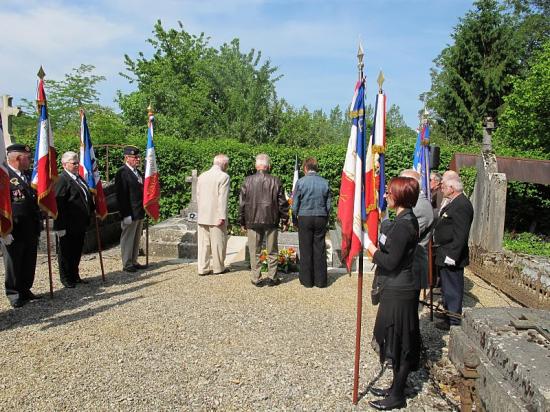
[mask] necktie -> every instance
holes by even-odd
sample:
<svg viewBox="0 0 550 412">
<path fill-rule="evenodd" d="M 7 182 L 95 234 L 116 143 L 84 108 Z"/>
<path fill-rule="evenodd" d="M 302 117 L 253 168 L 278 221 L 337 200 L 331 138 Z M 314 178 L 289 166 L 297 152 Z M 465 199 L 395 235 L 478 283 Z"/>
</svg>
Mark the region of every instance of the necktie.
<svg viewBox="0 0 550 412">
<path fill-rule="evenodd" d="M 85 198 L 86 202 L 88 198 L 88 189 L 86 185 L 80 176 L 76 176 L 75 180 L 81 188 L 84 194 Z"/>
</svg>

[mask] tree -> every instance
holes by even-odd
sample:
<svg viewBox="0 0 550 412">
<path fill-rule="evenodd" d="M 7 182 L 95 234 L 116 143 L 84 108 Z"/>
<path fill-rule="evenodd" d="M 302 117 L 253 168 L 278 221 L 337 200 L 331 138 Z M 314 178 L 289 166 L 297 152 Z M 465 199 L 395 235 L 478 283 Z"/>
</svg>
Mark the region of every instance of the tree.
<svg viewBox="0 0 550 412">
<path fill-rule="evenodd" d="M 186 139 L 195 139 L 213 137 L 228 137 L 251 143 L 267 142 L 276 132 L 277 119 L 272 119 L 279 111 L 275 90 L 275 83 L 280 77 L 275 75 L 277 69 L 267 60 L 261 63 L 261 53 L 253 50 L 242 54 L 238 38 L 216 49 L 208 45 L 208 38 L 202 33 L 198 36 L 187 33 L 180 21 L 178 30 L 173 29 L 165 30 L 159 20 L 154 27 L 154 37 L 148 40 L 155 50 L 154 55 L 148 60 L 141 51 L 136 61 L 125 55 L 127 74 L 121 74 L 130 81 L 137 83 L 137 90 L 126 95 L 119 92 L 118 100 L 126 121 L 132 125 L 145 127 L 145 109 L 150 102 L 156 110 L 159 131 Z"/>
<path fill-rule="evenodd" d="M 533 64 L 525 78 L 516 77 L 513 84 L 513 92 L 505 98 L 505 107 L 500 119 L 500 124 L 495 134 L 495 142 L 506 147 L 512 147 L 523 150 L 532 150 L 543 154 L 547 158 L 550 153 L 550 39 L 540 52 L 536 54 Z"/>
<path fill-rule="evenodd" d="M 484 117 L 489 116 L 497 118 L 503 102 L 503 97 L 511 92 L 512 86 L 511 75 L 517 74 L 520 70 L 519 49 L 521 45 L 516 44 L 514 35 L 518 21 L 504 11 L 504 6 L 499 5 L 496 0 L 479 0 L 474 3 L 475 9 L 467 13 L 457 26 L 453 35 L 454 44 L 445 48 L 435 61 L 436 67 L 432 72 L 432 86 L 428 98 L 428 107 L 436 112 L 438 117 L 444 120 L 448 135 L 451 139 L 460 141 L 481 140 L 481 123 Z"/>
</svg>

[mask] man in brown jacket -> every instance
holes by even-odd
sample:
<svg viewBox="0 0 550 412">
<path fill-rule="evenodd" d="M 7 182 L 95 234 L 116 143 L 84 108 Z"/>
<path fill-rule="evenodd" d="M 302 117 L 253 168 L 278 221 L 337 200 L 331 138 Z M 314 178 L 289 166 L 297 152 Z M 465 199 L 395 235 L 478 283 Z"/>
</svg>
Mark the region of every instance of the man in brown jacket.
<svg viewBox="0 0 550 412">
<path fill-rule="evenodd" d="M 258 154 L 256 158 L 256 167 L 257 173 L 247 177 L 241 189 L 239 207 L 240 205 L 240 223 L 243 230 L 247 230 L 251 265 L 251 283 L 261 288 L 264 284 L 261 279 L 261 264 L 259 259 L 264 239 L 265 239 L 268 258 L 268 276 L 265 282 L 268 286 L 276 286 L 281 282 L 277 275 L 278 251 L 278 228 L 281 223 L 285 232 L 288 228 L 288 203 L 280 179 L 270 174 L 270 157 L 266 154 Z"/>
</svg>

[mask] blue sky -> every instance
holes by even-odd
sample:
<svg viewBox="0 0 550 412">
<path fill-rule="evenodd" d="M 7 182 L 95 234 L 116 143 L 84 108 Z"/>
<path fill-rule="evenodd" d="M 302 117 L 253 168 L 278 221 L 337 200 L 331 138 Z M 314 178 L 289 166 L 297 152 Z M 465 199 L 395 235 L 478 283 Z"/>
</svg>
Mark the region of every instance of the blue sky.
<svg viewBox="0 0 550 412">
<path fill-rule="evenodd" d="M 64 74 L 83 63 L 96 65 L 96 73 L 108 77 L 99 87 L 102 103 L 117 108 L 113 100 L 117 89 L 127 92 L 134 88 L 117 73 L 124 70 L 124 53 L 134 58 L 140 50 L 150 55 L 151 49 L 146 40 L 151 34 L 154 22 L 160 18 L 165 27 L 176 27 L 179 19 L 187 31 L 196 34 L 203 32 L 210 37 L 213 47 L 239 37 L 242 51 L 261 50 L 264 58 L 269 58 L 284 76 L 277 84 L 277 94 L 295 106 L 328 111 L 335 106 L 348 107 L 357 76 L 357 47 L 360 39 L 365 50 L 368 102 L 373 104 L 378 72 L 382 69 L 386 79 L 384 86 L 389 104 L 399 105 L 409 127 L 417 127 L 417 113 L 421 106 L 417 96 L 430 88 L 430 70 L 434 59 L 451 40 L 450 35 L 462 16 L 472 7 L 473 0 L 380 0 L 376 1 L 300 0 L 102 0 L 95 1 L 0 0 L 0 17 L 3 39 L 0 43 L 0 94 L 11 94 L 17 103 L 22 98 L 34 98 L 38 67 L 43 65 L 48 77 L 60 80 Z"/>
</svg>

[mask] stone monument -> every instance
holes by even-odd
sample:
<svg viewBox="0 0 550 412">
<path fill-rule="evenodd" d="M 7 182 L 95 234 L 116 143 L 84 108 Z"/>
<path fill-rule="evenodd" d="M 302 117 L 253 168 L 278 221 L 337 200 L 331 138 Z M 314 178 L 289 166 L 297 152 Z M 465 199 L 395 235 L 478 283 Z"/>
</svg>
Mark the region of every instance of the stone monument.
<svg viewBox="0 0 550 412">
<path fill-rule="evenodd" d="M 191 184 L 192 195 L 190 204 L 181 211 L 179 216 L 172 217 L 158 224 L 149 227 L 149 254 L 153 256 L 158 256 L 170 258 L 178 258 L 197 259 L 197 170 L 192 170 L 192 175 L 186 178 L 186 182 Z M 145 233 L 141 240 L 141 246 L 145 251 Z"/>
<path fill-rule="evenodd" d="M 502 252 L 502 243 L 504 232 L 506 205 L 507 181 L 506 174 L 498 172 L 497 161 L 491 147 L 491 134 L 494 127 L 492 118 L 487 118 L 484 124 L 484 131 L 482 149 L 482 153 L 477 163 L 477 177 L 471 198 L 474 211 L 474 216 L 470 233 L 470 243 L 475 246 L 487 252 Z"/>
<path fill-rule="evenodd" d="M 12 125 L 11 116 L 19 116 L 21 113 L 21 109 L 18 107 L 12 107 L 12 97 L 7 95 L 3 95 L 2 98 L 3 104 L 0 109 L 1 117 L 1 123 L 3 131 L 3 136 L 6 147 L 13 143 L 11 137 L 12 129 Z"/>
</svg>

